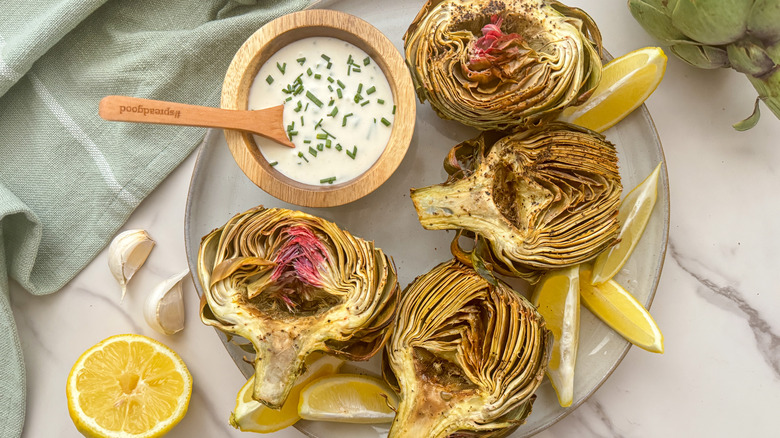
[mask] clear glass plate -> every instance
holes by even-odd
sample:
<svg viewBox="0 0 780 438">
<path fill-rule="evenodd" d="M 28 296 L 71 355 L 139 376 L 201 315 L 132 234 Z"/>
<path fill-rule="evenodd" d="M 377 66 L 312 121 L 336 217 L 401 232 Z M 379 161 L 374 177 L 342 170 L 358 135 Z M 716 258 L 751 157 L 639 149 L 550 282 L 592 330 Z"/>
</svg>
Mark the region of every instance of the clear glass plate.
<svg viewBox="0 0 780 438">
<path fill-rule="evenodd" d="M 359 237 L 372 240 L 395 260 L 401 287 L 450 257 L 449 245 L 454 233 L 446 231 L 427 231 L 420 226 L 409 195 L 409 189 L 439 183 L 447 178 L 441 164 L 447 152 L 453 145 L 476 135 L 476 131 L 451 121 L 440 120 L 427 104 L 418 104 L 416 129 L 406 156 L 398 169 L 385 184 L 364 198 L 344 206 L 329 208 L 302 208 L 282 202 L 268 195 L 246 178 L 233 159 L 221 131 L 211 129 L 199 151 L 190 186 L 185 215 L 185 241 L 189 265 L 194 277 L 200 239 L 236 214 L 258 205 L 299 209 L 332 221 Z M 561 408 L 547 378 L 538 391 L 532 414 L 510 437 L 516 438 L 530 436 L 547 428 L 578 407 L 609 377 L 625 355 L 630 345 L 583 308 L 581 319 L 581 330 L 575 378 L 574 402 L 570 408 Z M 669 188 L 665 164 L 662 171 L 657 204 L 641 241 L 616 280 L 649 307 L 655 292 L 663 265 L 669 229 Z M 664 159 L 661 145 L 648 110 L 643 106 L 604 134 L 617 146 L 624 194 L 643 180 Z M 310 437 L 371 438 L 386 437 L 388 426 L 355 425 L 336 423 L 300 421 L 294 426 Z M 403 6 L 401 1 L 390 11 L 367 13 L 367 7 L 358 15 L 372 23 L 400 45 L 400 36 L 417 11 Z M 253 368 L 242 359 L 246 353 L 219 333 L 235 363 L 248 378 L 253 372 Z M 379 375 L 379 357 L 366 362 L 348 364 L 354 370 Z M 358 2 L 327 3 L 348 13 Z M 524 284 L 513 282 L 525 293 Z M 203 294 L 200 285 L 196 284 L 198 293 Z"/>
</svg>

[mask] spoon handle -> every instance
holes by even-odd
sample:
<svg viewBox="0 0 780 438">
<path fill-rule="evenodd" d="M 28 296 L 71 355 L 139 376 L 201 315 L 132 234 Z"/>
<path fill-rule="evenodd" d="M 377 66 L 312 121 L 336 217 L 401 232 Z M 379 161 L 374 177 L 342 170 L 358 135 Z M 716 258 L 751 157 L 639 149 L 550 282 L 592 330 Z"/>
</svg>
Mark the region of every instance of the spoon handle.
<svg viewBox="0 0 780 438">
<path fill-rule="evenodd" d="M 125 96 L 112 95 L 105 97 L 100 101 L 98 113 L 104 120 L 145 123 L 230 129 L 251 132 L 268 138 L 289 147 L 295 147 L 289 141 L 283 128 L 282 105 L 261 110 L 248 111 L 231 110 Z"/>
</svg>

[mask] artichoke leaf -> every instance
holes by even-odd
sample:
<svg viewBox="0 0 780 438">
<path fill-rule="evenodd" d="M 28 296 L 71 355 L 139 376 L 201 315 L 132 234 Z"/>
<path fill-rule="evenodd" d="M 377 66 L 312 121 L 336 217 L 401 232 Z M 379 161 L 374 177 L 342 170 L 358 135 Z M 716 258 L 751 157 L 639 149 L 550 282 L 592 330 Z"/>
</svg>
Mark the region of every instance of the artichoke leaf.
<svg viewBox="0 0 780 438">
<path fill-rule="evenodd" d="M 747 20 L 750 15 L 754 0 L 678 0 L 671 11 L 672 24 L 689 38 L 703 44 L 710 45 L 723 45 L 731 43 L 742 37 L 747 29 Z"/>
</svg>

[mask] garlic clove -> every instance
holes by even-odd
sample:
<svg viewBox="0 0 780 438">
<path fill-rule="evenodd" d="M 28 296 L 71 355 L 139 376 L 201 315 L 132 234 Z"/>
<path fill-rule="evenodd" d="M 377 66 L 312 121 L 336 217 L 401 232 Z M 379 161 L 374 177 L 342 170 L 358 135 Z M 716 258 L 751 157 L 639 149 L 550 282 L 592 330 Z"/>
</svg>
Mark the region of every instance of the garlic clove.
<svg viewBox="0 0 780 438">
<path fill-rule="evenodd" d="M 144 307 L 144 316 L 149 326 L 161 333 L 168 335 L 174 334 L 182 330 L 184 326 L 185 315 L 181 281 L 189 272 L 189 270 L 184 270 L 157 285 L 147 298 Z"/>
<path fill-rule="evenodd" d="M 131 229 L 123 232 L 117 235 L 112 241 L 108 250 L 108 261 L 109 267 L 113 275 L 121 287 L 122 293 L 121 299 L 123 299 L 127 290 L 127 283 L 135 273 L 144 263 L 155 244 L 146 231 L 141 229 Z"/>
</svg>

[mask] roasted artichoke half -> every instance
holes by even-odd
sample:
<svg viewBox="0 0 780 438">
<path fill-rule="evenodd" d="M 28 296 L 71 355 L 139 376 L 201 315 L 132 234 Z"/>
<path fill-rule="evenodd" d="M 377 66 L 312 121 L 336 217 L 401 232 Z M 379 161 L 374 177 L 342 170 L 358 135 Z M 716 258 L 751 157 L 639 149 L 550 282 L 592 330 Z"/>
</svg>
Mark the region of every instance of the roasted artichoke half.
<svg viewBox="0 0 780 438">
<path fill-rule="evenodd" d="M 388 438 L 435 438 L 453 436 L 497 437 L 506 435 L 523 422 L 530 413 L 536 390 L 542 381 L 549 358 L 553 338 L 543 319 L 531 303 L 500 280 L 493 286 L 471 268 L 454 260 L 439 265 L 410 284 L 403 292 L 394 332 L 386 346 L 382 364 L 384 377 L 399 393 L 400 402 Z"/>
<path fill-rule="evenodd" d="M 353 236 L 333 223 L 302 212 L 262 206 L 234 216 L 228 223 L 204 237 L 199 250 L 198 275 L 204 292 L 201 302 L 201 318 L 204 323 L 251 341 L 256 354 L 254 362 L 255 374 L 254 398 L 272 408 L 279 408 L 285 400 L 296 378 L 303 370 L 304 359 L 312 352 L 321 351 L 350 360 L 366 360 L 381 349 L 390 334 L 400 291 L 393 262 L 371 242 Z"/>
<path fill-rule="evenodd" d="M 537 281 L 543 271 L 575 264 L 591 258 L 613 243 L 618 231 L 617 215 L 622 188 L 616 150 L 601 134 L 573 125 L 561 123 L 552 123 L 540 127 L 507 135 L 486 133 L 455 146 L 445 161 L 445 168 L 451 176 L 446 183 L 410 191 L 421 224 L 427 229 L 461 229 L 466 234 L 475 238 L 473 251 L 464 251 L 459 244 L 460 232 L 453 242 L 452 249 L 456 258 L 477 268 L 523 278 L 533 283 Z"/>
<path fill-rule="evenodd" d="M 501 130 L 518 126 L 526 127 L 555 119 L 566 106 L 582 104 L 597 86 L 602 73 L 600 32 L 592 19 L 582 10 L 564 5 L 554 0 L 429 0 L 414 19 L 404 36 L 406 59 L 419 99 L 429 101 L 440 117 L 454 120 L 482 130 Z"/>
</svg>

